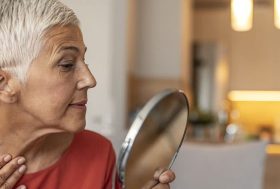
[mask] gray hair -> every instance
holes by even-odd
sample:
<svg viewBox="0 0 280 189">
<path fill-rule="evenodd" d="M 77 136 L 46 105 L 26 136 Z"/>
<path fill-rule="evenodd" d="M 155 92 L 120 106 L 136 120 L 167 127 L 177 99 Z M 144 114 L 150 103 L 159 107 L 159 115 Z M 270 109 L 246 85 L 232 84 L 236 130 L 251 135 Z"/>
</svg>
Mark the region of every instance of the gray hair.
<svg viewBox="0 0 280 189">
<path fill-rule="evenodd" d="M 42 47 L 44 35 L 52 28 L 57 25 L 65 26 L 66 25 L 79 25 L 79 21 L 74 12 L 69 8 L 57 0 L 0 0 L 0 69 L 7 71 L 17 77 L 21 82 L 25 82 L 28 69 L 32 62 L 38 55 Z"/>
</svg>

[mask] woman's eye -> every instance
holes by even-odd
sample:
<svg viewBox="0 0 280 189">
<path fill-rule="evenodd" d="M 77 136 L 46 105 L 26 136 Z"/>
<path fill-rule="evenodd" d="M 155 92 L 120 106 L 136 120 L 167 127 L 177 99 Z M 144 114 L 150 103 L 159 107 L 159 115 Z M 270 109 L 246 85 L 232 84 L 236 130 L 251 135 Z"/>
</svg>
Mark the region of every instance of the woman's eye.
<svg viewBox="0 0 280 189">
<path fill-rule="evenodd" d="M 66 71 L 71 71 L 74 67 L 75 66 L 74 63 L 61 63 L 57 66 L 59 66 L 61 71 L 68 72 Z"/>
</svg>

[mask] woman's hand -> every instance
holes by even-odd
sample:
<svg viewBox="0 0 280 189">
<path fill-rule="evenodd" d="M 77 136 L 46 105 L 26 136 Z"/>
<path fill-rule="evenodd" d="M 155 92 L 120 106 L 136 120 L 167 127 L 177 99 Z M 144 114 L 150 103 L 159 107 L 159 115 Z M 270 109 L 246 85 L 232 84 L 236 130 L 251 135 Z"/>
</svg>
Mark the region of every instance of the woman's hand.
<svg viewBox="0 0 280 189">
<path fill-rule="evenodd" d="M 26 161 L 24 157 L 20 157 L 12 158 L 12 156 L 8 154 L 4 155 L 0 158 L 0 189 L 12 189 L 20 178 L 24 175 L 23 174 L 26 170 L 26 165 L 24 165 L 25 161 Z M 22 185 L 17 188 L 18 189 L 26 189 L 26 187 Z"/>
<path fill-rule="evenodd" d="M 142 189 L 170 189 L 169 183 L 170 183 L 175 180 L 175 174 L 171 170 L 161 169 L 160 169 L 155 172 L 153 180 L 149 181 Z"/>
</svg>

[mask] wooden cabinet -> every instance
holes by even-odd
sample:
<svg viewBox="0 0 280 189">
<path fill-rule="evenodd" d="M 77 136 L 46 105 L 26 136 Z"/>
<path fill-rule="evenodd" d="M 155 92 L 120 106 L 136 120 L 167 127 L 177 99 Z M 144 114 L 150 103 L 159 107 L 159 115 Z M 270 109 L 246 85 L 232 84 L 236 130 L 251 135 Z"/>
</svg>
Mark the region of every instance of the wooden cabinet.
<svg viewBox="0 0 280 189">
<path fill-rule="evenodd" d="M 279 177 L 280 173 L 280 154 L 278 155 L 268 155 L 266 159 L 265 166 L 264 183 L 264 189 L 279 189 L 280 185 L 280 181 Z"/>
</svg>

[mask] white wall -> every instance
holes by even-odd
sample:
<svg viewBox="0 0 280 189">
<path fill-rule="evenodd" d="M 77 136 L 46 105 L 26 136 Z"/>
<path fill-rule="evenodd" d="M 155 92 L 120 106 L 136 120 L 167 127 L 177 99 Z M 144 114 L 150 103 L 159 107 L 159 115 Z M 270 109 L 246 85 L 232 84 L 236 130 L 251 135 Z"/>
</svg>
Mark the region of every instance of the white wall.
<svg viewBox="0 0 280 189">
<path fill-rule="evenodd" d="M 280 90 L 280 78 L 279 74 L 280 66 L 280 30 L 276 29 L 273 24 L 273 7 L 269 6 L 254 6 L 254 18 L 253 29 L 248 32 L 236 32 L 231 29 L 230 22 L 230 9 L 203 9 L 195 10 L 194 15 L 194 35 L 195 41 L 219 42 L 223 44 L 227 49 L 230 67 L 229 68 L 229 88 L 232 90 Z"/>
<path fill-rule="evenodd" d="M 114 0 L 63 0 L 62 2 L 64 3 L 74 10 L 81 22 L 81 26 L 84 37 L 85 44 L 87 45 L 88 49 L 86 56 L 86 60 L 97 80 L 97 86 L 89 91 L 89 100 L 87 116 L 87 128 L 101 133 L 110 138 L 116 146 L 123 137 L 119 137 L 124 131 L 126 100 L 126 82 L 125 78 L 126 70 L 126 51 L 125 47 L 126 43 L 126 18 L 127 20 L 126 0 L 118 0 L 118 3 Z"/>
<path fill-rule="evenodd" d="M 137 2 L 138 8 L 137 13 L 137 19 L 136 48 L 136 63 L 133 71 L 136 76 L 151 78 L 164 78 L 179 79 L 181 76 L 181 66 L 182 62 L 181 51 L 182 29 L 181 25 L 182 17 L 182 0 L 138 0 Z"/>
</svg>

